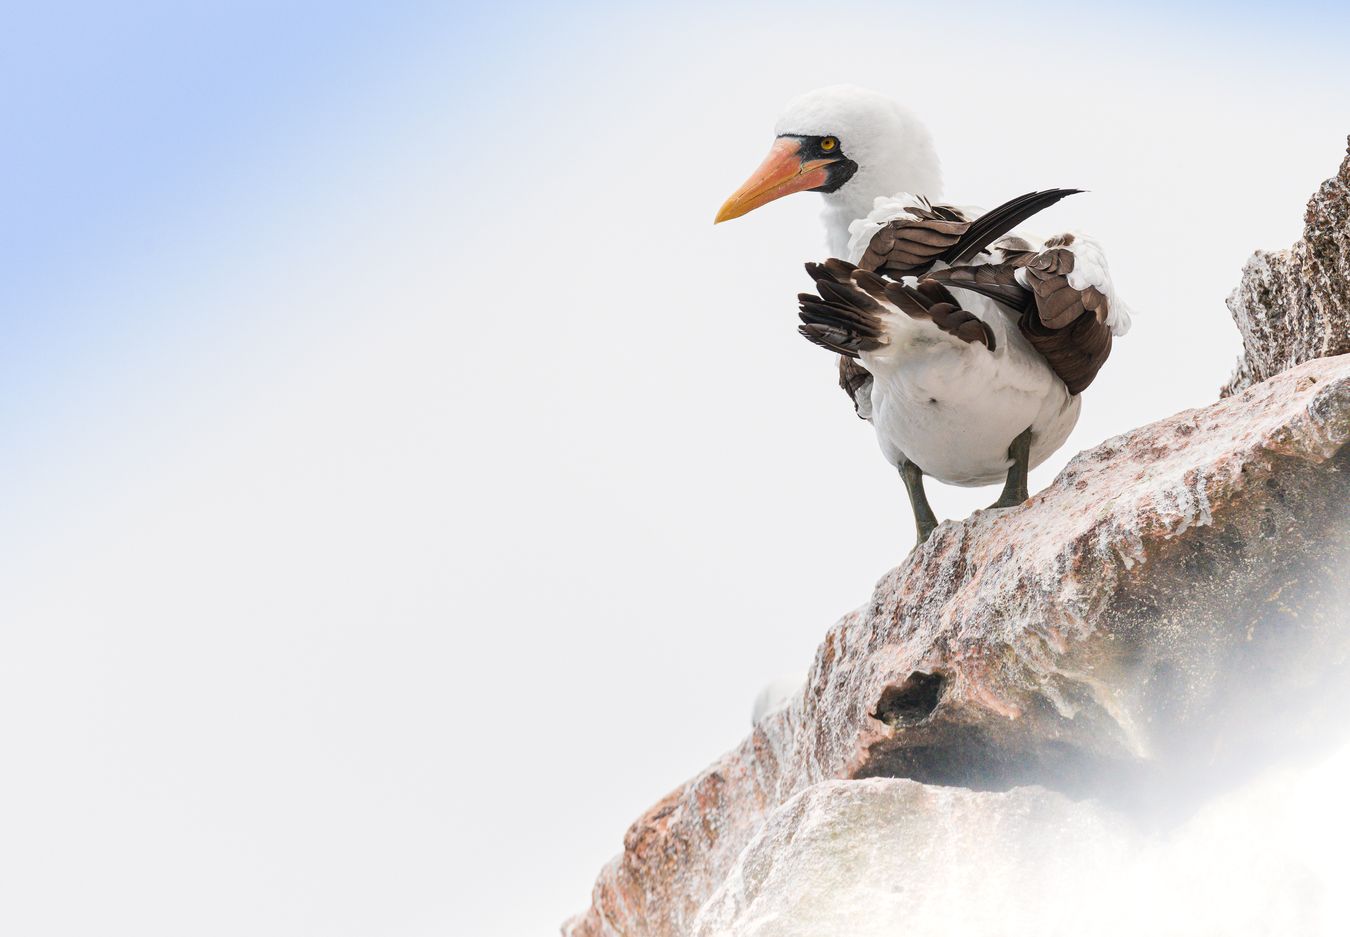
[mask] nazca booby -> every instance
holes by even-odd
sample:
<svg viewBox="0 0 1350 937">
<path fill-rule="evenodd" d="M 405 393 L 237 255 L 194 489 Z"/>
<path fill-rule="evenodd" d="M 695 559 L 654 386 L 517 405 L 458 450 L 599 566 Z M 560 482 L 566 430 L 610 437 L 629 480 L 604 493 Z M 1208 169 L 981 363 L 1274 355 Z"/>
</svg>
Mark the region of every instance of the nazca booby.
<svg viewBox="0 0 1350 937">
<path fill-rule="evenodd" d="M 1005 482 L 994 508 L 1014 507 L 1028 499 L 1027 474 L 1062 445 L 1080 416 L 1081 396 L 1109 355 L 1112 339 L 1128 331 L 1130 312 L 1116 294 L 1100 244 L 1084 235 L 1067 233 L 1044 240 L 1009 233 L 1027 217 L 1077 190 L 1056 189 L 1024 195 L 989 212 L 941 203 L 941 173 L 929 131 L 910 113 L 885 96 L 850 86 L 835 86 L 808 93 L 792 102 L 776 124 L 776 139 L 764 163 L 718 211 L 717 224 L 796 191 L 821 191 L 830 261 L 806 265 L 818 292 L 799 296 L 802 335 L 839 354 L 840 384 L 875 430 L 884 456 L 900 471 L 912 504 L 920 544 L 938 524 L 922 488 L 925 474 L 961 487 Z"/>
</svg>

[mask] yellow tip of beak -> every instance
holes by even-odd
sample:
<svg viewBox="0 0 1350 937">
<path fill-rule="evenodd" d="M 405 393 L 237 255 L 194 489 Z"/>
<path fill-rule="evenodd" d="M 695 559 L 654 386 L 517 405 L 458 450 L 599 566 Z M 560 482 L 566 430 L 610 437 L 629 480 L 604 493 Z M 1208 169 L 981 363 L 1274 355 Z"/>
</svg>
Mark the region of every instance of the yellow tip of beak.
<svg viewBox="0 0 1350 937">
<path fill-rule="evenodd" d="M 746 213 L 748 209 L 744 209 L 737 205 L 738 200 L 734 197 L 727 200 L 721 207 L 717 213 L 714 220 L 714 225 L 719 224 L 723 222 L 740 216 Z"/>
<path fill-rule="evenodd" d="M 827 178 L 825 167 L 835 160 L 803 161 L 800 152 L 800 143 L 790 138 L 780 138 L 775 143 L 765 160 L 745 184 L 722 205 L 713 222 L 717 224 L 741 216 L 769 202 L 796 191 L 806 190 L 824 184 Z"/>
</svg>

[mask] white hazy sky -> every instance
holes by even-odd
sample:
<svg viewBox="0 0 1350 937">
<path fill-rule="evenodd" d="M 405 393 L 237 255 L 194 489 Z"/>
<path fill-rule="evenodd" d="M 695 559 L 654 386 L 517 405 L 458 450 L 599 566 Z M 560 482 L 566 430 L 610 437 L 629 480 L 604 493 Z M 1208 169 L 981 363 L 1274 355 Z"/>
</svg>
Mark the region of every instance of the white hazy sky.
<svg viewBox="0 0 1350 937">
<path fill-rule="evenodd" d="M 590 882 L 637 814 L 744 734 L 754 692 L 773 675 L 804 669 L 825 629 L 910 549 L 913 529 L 902 487 L 834 384 L 832 359 L 794 334 L 801 262 L 822 252 L 815 196 L 797 196 L 715 229 L 710 218 L 766 151 L 777 109 L 797 92 L 843 79 L 893 93 L 927 117 L 944 156 L 949 197 L 983 205 L 1048 185 L 1091 189 L 1045 214 L 1039 226 L 1089 229 L 1104 241 L 1137 324 L 1090 391 L 1076 435 L 1032 480 L 1043 486 L 1075 451 L 1148 420 L 1212 400 L 1239 348 L 1222 302 L 1252 248 L 1287 246 L 1299 233 L 1304 200 L 1340 161 L 1350 123 L 1345 10 L 1326 5 L 1074 8 L 1073 12 L 908 4 L 516 5 L 381 8 L 245 3 L 181 12 L 169 4 L 9 13 L 0 52 L 0 102 L 12 142 L 0 159 L 0 203 L 8 206 L 0 282 L 0 626 L 0 932 L 19 935 L 545 934 L 587 902 Z M 938 513 L 958 518 L 996 494 L 931 486 Z"/>
</svg>

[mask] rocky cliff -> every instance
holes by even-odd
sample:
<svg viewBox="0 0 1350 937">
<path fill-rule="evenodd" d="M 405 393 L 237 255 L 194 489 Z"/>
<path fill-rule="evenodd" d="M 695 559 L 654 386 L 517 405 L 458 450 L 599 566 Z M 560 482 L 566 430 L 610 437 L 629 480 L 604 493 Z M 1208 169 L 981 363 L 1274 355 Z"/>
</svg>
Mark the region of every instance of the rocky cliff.
<svg viewBox="0 0 1350 937">
<path fill-rule="evenodd" d="M 1244 336 L 1245 356 L 1222 400 L 1121 435 L 1075 457 L 1050 487 L 1019 508 L 947 523 L 881 581 L 868 605 L 844 617 L 824 637 L 801 695 L 758 723 L 742 744 L 653 807 L 626 833 L 623 852 L 599 875 L 590 909 L 564 925 L 568 937 L 698 937 L 872 932 L 847 915 L 866 914 L 889 927 L 920 913 L 923 896 L 880 857 L 888 843 L 909 855 L 932 853 L 949 811 L 968 810 L 997 837 L 1034 826 L 1066 868 L 1089 861 L 1053 829 L 1117 830 L 1146 816 L 1152 824 L 1190 812 L 1269 766 L 1314 750 L 1340 725 L 1340 692 L 1350 668 L 1350 367 L 1349 162 L 1309 204 L 1306 238 L 1288 252 L 1254 257 L 1229 305 Z M 881 883 L 814 930 L 782 910 L 820 881 L 794 881 L 794 870 L 844 862 L 853 882 Z"/>
<path fill-rule="evenodd" d="M 1304 237 L 1289 250 L 1273 252 L 1257 251 L 1245 265 L 1240 283 L 1226 302 L 1243 339 L 1244 351 L 1232 376 L 1221 392 L 1226 397 L 1289 368 L 1312 359 L 1350 353 L 1350 157 L 1346 158 L 1336 176 L 1324 182 L 1306 206 Z"/>
</svg>

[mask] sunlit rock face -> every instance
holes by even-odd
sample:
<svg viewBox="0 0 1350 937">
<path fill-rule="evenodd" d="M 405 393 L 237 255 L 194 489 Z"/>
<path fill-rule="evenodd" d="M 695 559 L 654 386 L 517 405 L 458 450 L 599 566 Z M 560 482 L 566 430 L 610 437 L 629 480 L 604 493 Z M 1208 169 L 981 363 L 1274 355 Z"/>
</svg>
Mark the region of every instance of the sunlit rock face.
<svg viewBox="0 0 1350 937">
<path fill-rule="evenodd" d="M 1259 251 L 1246 263 L 1240 285 L 1228 299 L 1228 306 L 1244 340 L 1244 354 L 1223 393 L 1226 397 L 1303 361 L 1350 352 L 1350 155 L 1336 176 L 1326 181 L 1307 204 L 1304 237 L 1289 250 L 1275 252 Z"/>
<path fill-rule="evenodd" d="M 1076 456 L 1050 487 L 1019 508 L 948 522 L 879 583 L 869 603 L 836 623 L 824 637 L 801 693 L 759 721 L 746 741 L 647 811 L 626 833 L 623 852 L 600 873 L 589 909 L 564 925 L 567 937 L 728 937 L 897 933 L 866 928 L 872 903 L 879 921 L 911 905 L 935 923 L 903 932 L 941 935 L 936 910 L 984 870 L 992 875 L 990 906 L 1009 903 L 1019 882 L 1029 889 L 1005 915 L 1033 915 L 1048 888 L 1069 908 L 1097 849 L 1135 857 L 1094 893 L 1095 908 L 1076 933 L 1106 933 L 1120 919 L 1158 933 L 1320 933 L 1323 919 L 1306 916 L 1329 876 L 1264 877 L 1260 841 L 1274 854 L 1288 846 L 1287 831 L 1236 809 L 1215 821 L 1216 804 L 1246 804 L 1270 813 L 1269 801 L 1243 799 L 1264 772 L 1317 757 L 1346 735 L 1350 660 L 1350 355 L 1315 357 L 1345 337 L 1344 283 L 1329 272 L 1345 262 L 1345 169 L 1313 202 L 1341 215 L 1340 234 L 1320 222 L 1302 257 L 1271 276 L 1312 278 L 1277 288 L 1301 301 L 1244 332 L 1251 387 L 1239 379 L 1226 399 L 1131 431 Z M 1246 854 L 1245 866 L 1214 865 L 1244 885 L 1233 904 L 1261 922 L 1283 914 L 1291 925 L 1248 930 L 1203 917 L 1204 883 L 1184 861 L 1215 862 Z M 853 901 L 823 901 L 815 926 L 759 923 L 795 889 L 841 892 Z M 796 848 L 794 835 L 843 864 L 833 878 L 804 878 L 773 855 Z M 1130 915 L 1123 906 L 1189 896 L 1193 903 L 1176 909 L 1181 928 Z M 1073 929 L 992 926 L 974 910 L 966 934 L 1074 933 Z M 952 868 L 924 872 L 885 854 L 886 839 Z M 1171 889 L 1143 872 L 1150 854 L 1195 887 Z M 1032 888 L 1020 868 L 1028 864 L 1041 875 Z M 1315 328 L 1287 320 L 1321 315 Z M 881 833 L 866 833 L 872 809 Z M 1052 853 L 1039 867 L 1028 856 Z"/>
</svg>

